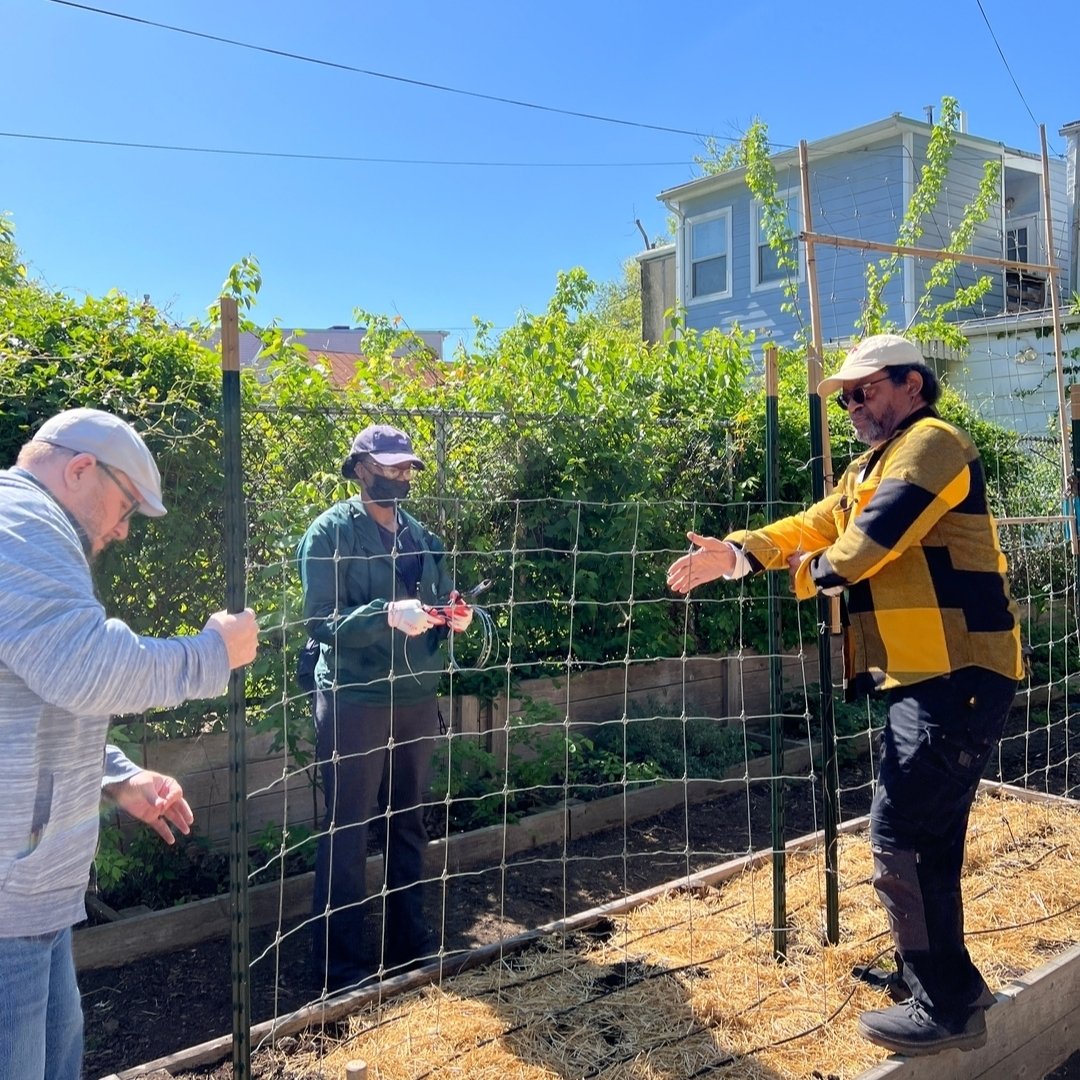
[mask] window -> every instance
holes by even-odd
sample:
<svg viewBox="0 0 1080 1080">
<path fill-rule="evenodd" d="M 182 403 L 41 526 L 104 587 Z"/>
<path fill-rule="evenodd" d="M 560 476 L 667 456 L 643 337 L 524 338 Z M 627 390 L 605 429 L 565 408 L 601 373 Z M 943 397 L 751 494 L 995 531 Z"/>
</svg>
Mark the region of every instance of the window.
<svg viewBox="0 0 1080 1080">
<path fill-rule="evenodd" d="M 791 267 L 780 265 L 778 253 L 769 245 L 762 204 L 756 199 L 753 204 L 753 225 L 755 240 L 752 288 L 776 287 L 791 277 Z M 799 195 L 797 189 L 777 193 L 779 198 L 787 206 L 787 227 L 793 238 L 797 236 L 801 228 L 800 222 Z M 803 280 L 803 270 L 797 239 L 791 239 L 790 256 L 798 260 L 798 279 Z"/>
<path fill-rule="evenodd" d="M 731 216 L 730 207 L 697 218 L 688 219 L 687 228 L 689 254 L 688 261 L 688 302 L 708 298 L 724 297 L 731 294 L 729 253 L 731 244 L 730 230 Z"/>
<path fill-rule="evenodd" d="M 1006 258 L 1011 261 L 1026 262 L 1030 261 L 1028 257 L 1028 226 L 1020 226 L 1006 230 Z"/>
</svg>

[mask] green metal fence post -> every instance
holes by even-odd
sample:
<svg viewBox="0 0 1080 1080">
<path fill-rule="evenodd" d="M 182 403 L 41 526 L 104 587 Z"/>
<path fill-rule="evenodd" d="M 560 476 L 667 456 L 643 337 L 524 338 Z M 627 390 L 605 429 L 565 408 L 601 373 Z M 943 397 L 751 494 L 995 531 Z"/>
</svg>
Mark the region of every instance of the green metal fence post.
<svg viewBox="0 0 1080 1080">
<path fill-rule="evenodd" d="M 823 758 L 822 780 L 823 784 L 826 912 L 826 938 L 831 945 L 839 943 L 838 860 L 839 782 L 836 741 L 830 639 L 834 621 L 834 603 L 819 595 L 817 602 L 819 634 L 819 696 Z M 807 237 L 812 231 L 812 206 L 810 195 L 807 140 L 801 140 L 799 146 L 802 215 L 811 326 L 811 340 L 807 352 L 808 388 L 813 500 L 817 502 L 826 496 L 826 474 L 831 488 L 831 447 L 828 441 L 824 410 L 817 388 L 822 376 L 821 360 L 823 344 L 814 242 Z"/>
<path fill-rule="evenodd" d="M 782 716 L 782 626 L 780 600 L 780 574 L 767 574 L 768 591 L 769 691 L 770 713 L 771 775 L 770 781 L 773 897 L 773 952 L 776 959 L 786 958 L 787 948 L 785 816 L 784 791 L 784 738 Z M 770 522 L 776 518 L 779 488 L 779 441 L 777 349 L 771 345 L 765 351 L 766 400 L 765 465 L 767 515 Z"/>
<path fill-rule="evenodd" d="M 250 933 L 250 913 L 248 899 L 248 852 L 244 669 L 233 670 L 228 684 L 227 715 L 229 738 L 229 804 L 230 808 L 229 857 L 232 928 L 231 971 L 233 1015 L 233 1075 L 236 1080 L 248 1080 L 251 1074 Z M 236 300 L 223 296 L 220 301 L 222 360 L 222 415 L 225 488 L 224 527 L 227 611 L 238 612 L 245 608 L 245 514 L 241 452 L 241 410 L 238 317 Z"/>
</svg>

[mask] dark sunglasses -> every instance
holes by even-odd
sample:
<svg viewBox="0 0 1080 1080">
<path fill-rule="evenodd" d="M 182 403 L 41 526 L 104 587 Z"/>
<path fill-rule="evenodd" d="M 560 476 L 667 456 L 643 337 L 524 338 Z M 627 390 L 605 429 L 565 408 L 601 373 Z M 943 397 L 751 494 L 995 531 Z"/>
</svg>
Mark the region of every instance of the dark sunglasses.
<svg viewBox="0 0 1080 1080">
<path fill-rule="evenodd" d="M 891 377 L 886 374 L 878 378 L 854 387 L 850 392 L 842 391 L 836 395 L 836 400 L 841 408 L 846 409 L 852 401 L 858 405 L 864 405 L 866 398 L 866 389 Z"/>
</svg>

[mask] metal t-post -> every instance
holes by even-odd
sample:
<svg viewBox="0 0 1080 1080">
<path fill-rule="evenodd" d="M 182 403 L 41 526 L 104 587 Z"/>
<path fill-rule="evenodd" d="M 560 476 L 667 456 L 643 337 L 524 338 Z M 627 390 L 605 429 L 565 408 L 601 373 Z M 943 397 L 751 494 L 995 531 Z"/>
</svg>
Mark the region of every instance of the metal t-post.
<svg viewBox="0 0 1080 1080">
<path fill-rule="evenodd" d="M 839 621 L 834 602 L 819 594 L 817 599 L 819 670 L 819 695 L 823 765 L 824 837 L 826 904 L 826 939 L 831 944 L 839 943 L 838 884 L 839 880 L 838 859 L 839 784 L 833 695 L 830 632 Z M 831 447 L 829 443 L 824 409 L 817 387 L 822 378 L 821 356 L 823 339 L 818 295 L 814 242 L 806 235 L 812 233 L 812 212 L 810 198 L 807 143 L 802 139 L 799 148 L 803 224 L 812 339 L 807 352 L 810 443 L 812 462 L 812 490 L 814 503 L 820 501 L 832 487 Z"/>
<path fill-rule="evenodd" d="M 773 900 L 773 950 L 775 960 L 786 958 L 787 946 L 785 818 L 784 787 L 784 738 L 782 716 L 782 626 L 780 600 L 780 574 L 770 572 L 767 576 L 768 593 L 769 689 L 770 713 L 771 775 L 770 779 Z M 770 344 L 765 351 L 766 404 L 765 472 L 767 515 L 769 521 L 776 519 L 779 490 L 779 440 L 777 348 Z"/>
<path fill-rule="evenodd" d="M 233 1080 L 249 1080 L 251 1074 L 250 933 L 250 914 L 248 898 L 248 852 L 244 669 L 235 669 L 230 676 L 227 701 L 227 721 L 229 737 L 229 808 L 230 812 L 229 853 L 231 925 L 231 971 L 233 1018 Z M 225 487 L 224 527 L 227 611 L 241 612 L 246 605 L 245 572 L 245 541 L 246 531 L 241 454 L 241 407 L 237 303 L 232 297 L 220 298 L 222 362 L 222 414 Z"/>
</svg>

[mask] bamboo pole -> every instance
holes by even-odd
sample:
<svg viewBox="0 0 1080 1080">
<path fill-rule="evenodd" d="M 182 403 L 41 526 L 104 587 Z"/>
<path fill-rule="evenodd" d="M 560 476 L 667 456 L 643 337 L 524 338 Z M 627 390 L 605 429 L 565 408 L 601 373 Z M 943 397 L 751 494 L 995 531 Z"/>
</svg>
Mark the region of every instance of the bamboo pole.
<svg viewBox="0 0 1080 1080">
<path fill-rule="evenodd" d="M 834 482 L 828 426 L 825 403 L 820 400 L 816 389 L 823 376 L 822 368 L 823 338 L 816 266 L 815 242 L 811 239 L 812 207 L 810 196 L 807 147 L 806 140 L 801 140 L 799 149 L 802 211 L 802 218 L 805 231 L 800 235 L 804 240 L 806 252 L 808 297 L 811 327 L 811 340 L 807 358 L 809 391 L 812 403 L 816 397 L 818 403 L 823 441 L 820 449 L 824 482 L 822 494 L 831 490 Z M 815 490 L 815 500 L 821 496 Z"/>
<path fill-rule="evenodd" d="M 819 634 L 819 697 L 823 761 L 822 780 L 824 811 L 824 839 L 826 906 L 826 934 L 829 944 L 839 943 L 839 854 L 838 850 L 839 784 L 829 628 L 839 629 L 838 607 L 836 601 L 818 594 L 817 603 Z M 810 195 L 807 142 L 800 140 L 799 153 L 803 222 L 807 232 L 803 234 L 807 252 L 807 275 L 812 337 L 807 357 L 809 417 L 812 463 L 813 498 L 816 503 L 833 487 L 832 469 L 825 407 L 816 389 L 822 378 L 821 356 L 822 336 L 814 242 L 805 238 L 811 236 L 812 210 Z"/>
<path fill-rule="evenodd" d="M 228 684 L 227 715 L 230 757 L 229 780 L 230 832 L 229 862 L 232 927 L 231 969 L 233 1016 L 233 1075 L 236 1080 L 247 1080 L 251 1076 L 250 913 L 248 898 L 248 853 L 246 757 L 245 669 L 232 670 Z M 237 613 L 245 608 L 245 570 L 244 547 L 246 534 L 241 453 L 241 410 L 238 311 L 235 298 L 220 298 L 222 365 L 222 414 L 225 487 L 224 526 L 227 611 Z"/>
<path fill-rule="evenodd" d="M 1049 181 L 1049 166 L 1045 124 L 1040 127 L 1046 246 L 1048 264 L 1047 285 L 1050 294 L 1052 315 L 1061 445 L 1063 483 L 1067 498 L 1075 497 L 1077 493 L 1070 450 L 1070 426 L 1066 405 L 1061 317 L 1058 289 L 1058 270 L 1055 264 L 1053 234 L 1052 206 Z M 1071 534 L 1072 553 L 1075 557 L 1080 551 L 1076 530 L 1072 529 Z"/>
<path fill-rule="evenodd" d="M 1013 269 L 1027 272 L 1048 274 L 1055 269 L 1045 264 L 1028 263 L 994 257 L 892 244 L 827 234 L 820 234 L 807 230 L 799 234 L 799 239 L 809 245 L 818 245 L 915 257 L 931 260 L 942 260 L 1001 269 Z"/>
</svg>

